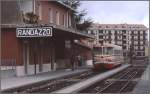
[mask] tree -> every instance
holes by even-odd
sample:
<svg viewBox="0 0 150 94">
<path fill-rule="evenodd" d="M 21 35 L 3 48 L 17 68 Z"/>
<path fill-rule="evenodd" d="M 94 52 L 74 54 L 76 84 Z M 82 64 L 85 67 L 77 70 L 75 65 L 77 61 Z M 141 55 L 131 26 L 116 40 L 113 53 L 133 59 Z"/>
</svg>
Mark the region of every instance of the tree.
<svg viewBox="0 0 150 94">
<path fill-rule="evenodd" d="M 78 12 L 77 9 L 80 5 L 80 2 L 75 0 L 67 0 L 62 3 L 64 3 L 68 5 L 72 8 L 76 10 L 73 14 L 73 15 L 75 22 L 75 23 L 77 30 L 81 30 L 82 31 L 86 30 L 91 26 L 92 22 L 93 21 L 89 18 L 86 19 L 84 18 L 87 13 L 86 10 L 83 10 Z"/>
<path fill-rule="evenodd" d="M 39 17 L 35 14 L 32 12 L 28 12 L 23 15 L 23 19 L 24 23 L 30 24 L 34 24 L 38 23 L 38 19 Z"/>
</svg>

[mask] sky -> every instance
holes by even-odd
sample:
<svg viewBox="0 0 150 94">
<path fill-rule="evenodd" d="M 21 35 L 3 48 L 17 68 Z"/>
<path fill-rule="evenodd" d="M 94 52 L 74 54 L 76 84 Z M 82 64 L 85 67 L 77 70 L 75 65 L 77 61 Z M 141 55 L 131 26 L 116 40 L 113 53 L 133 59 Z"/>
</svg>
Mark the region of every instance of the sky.
<svg viewBox="0 0 150 94">
<path fill-rule="evenodd" d="M 147 1 L 80 1 L 81 4 L 79 8 L 78 9 L 79 11 L 84 10 L 86 10 L 87 14 L 85 17 L 86 18 L 91 18 L 93 22 L 103 24 L 120 24 L 124 23 L 131 24 L 142 24 L 149 28 L 149 2 Z M 147 37 L 149 41 L 149 30 L 148 32 L 148 36 Z"/>
<path fill-rule="evenodd" d="M 80 8 L 79 6 L 78 10 L 86 10 L 87 14 L 85 18 L 90 18 L 95 22 L 97 22 L 103 24 L 118 24 L 122 23 L 135 24 L 143 24 L 147 27 L 149 27 L 149 2 L 147 1 L 80 1 L 81 3 Z"/>
</svg>

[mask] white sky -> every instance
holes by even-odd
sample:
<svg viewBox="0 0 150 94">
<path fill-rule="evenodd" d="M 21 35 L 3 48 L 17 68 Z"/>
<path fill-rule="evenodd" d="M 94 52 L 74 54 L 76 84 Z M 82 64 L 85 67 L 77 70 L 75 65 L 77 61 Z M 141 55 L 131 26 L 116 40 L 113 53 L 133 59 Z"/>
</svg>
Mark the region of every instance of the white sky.
<svg viewBox="0 0 150 94">
<path fill-rule="evenodd" d="M 87 13 L 87 14 L 86 18 L 91 17 L 94 22 L 116 24 L 122 23 L 137 24 L 143 24 L 148 27 L 149 27 L 149 2 L 147 1 L 80 1 L 81 3 L 81 7 L 80 5 L 79 10 L 81 10 L 86 9 Z"/>
</svg>

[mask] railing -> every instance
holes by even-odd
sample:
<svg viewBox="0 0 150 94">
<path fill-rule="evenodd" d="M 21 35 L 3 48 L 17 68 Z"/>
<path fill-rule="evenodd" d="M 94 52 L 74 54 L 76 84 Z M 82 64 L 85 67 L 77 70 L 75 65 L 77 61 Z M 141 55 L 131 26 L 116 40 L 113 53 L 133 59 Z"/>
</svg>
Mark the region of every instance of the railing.
<svg viewBox="0 0 150 94">
<path fill-rule="evenodd" d="M 1 68 L 0 69 L 3 70 L 11 70 L 9 69 L 13 70 L 11 69 L 16 69 L 16 60 L 14 59 L 2 59 L 1 62 Z"/>
<path fill-rule="evenodd" d="M 93 47 L 92 43 L 91 43 L 80 41 L 75 42 L 78 44 L 89 48 L 92 49 Z"/>
</svg>

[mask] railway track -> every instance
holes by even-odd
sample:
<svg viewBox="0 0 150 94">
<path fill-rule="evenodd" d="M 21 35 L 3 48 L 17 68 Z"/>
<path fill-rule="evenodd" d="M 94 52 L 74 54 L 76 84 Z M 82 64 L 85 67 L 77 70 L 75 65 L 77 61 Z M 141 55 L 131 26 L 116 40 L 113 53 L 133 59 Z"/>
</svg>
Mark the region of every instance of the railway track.
<svg viewBox="0 0 150 94">
<path fill-rule="evenodd" d="M 2 92 L 6 93 L 50 93 L 57 90 L 61 89 L 65 87 L 79 82 L 83 80 L 87 79 L 96 75 L 100 73 L 101 72 L 96 72 L 91 70 L 89 71 L 88 71 L 76 74 L 70 75 L 63 77 L 55 79 L 45 81 L 29 85 L 20 87 L 18 88 L 13 89 L 5 91 Z"/>
<path fill-rule="evenodd" d="M 131 66 L 124 70 L 102 81 L 100 81 L 78 92 L 79 93 L 124 93 L 132 91 L 134 87 L 137 83 L 136 79 L 140 78 L 146 68 L 145 66 Z M 91 70 L 89 71 L 88 71 L 71 75 L 65 76 L 60 78 L 54 79 L 49 80 L 40 82 L 38 83 L 28 85 L 17 88 L 11 89 L 12 90 L 3 91 L 3 93 L 49 93 L 53 92 L 74 84 L 82 81 L 97 75 L 103 72 L 96 72 Z"/>
<path fill-rule="evenodd" d="M 127 93 L 132 91 L 137 83 L 137 80 L 134 80 L 140 78 L 146 68 L 147 67 L 137 66 L 132 66 L 128 68 L 108 78 L 102 81 L 96 83 L 78 92 L 79 93 Z"/>
</svg>

